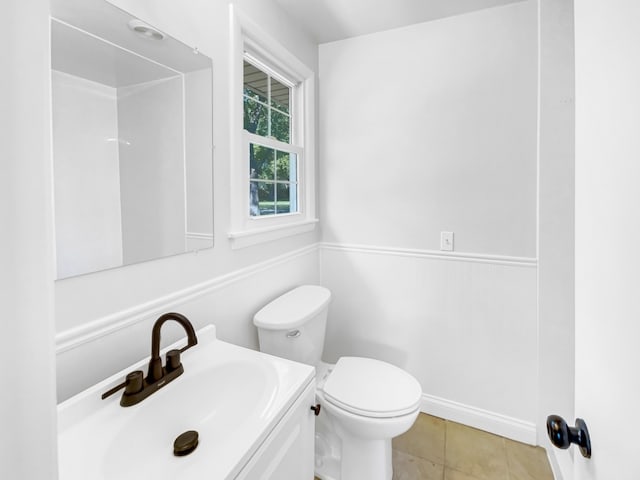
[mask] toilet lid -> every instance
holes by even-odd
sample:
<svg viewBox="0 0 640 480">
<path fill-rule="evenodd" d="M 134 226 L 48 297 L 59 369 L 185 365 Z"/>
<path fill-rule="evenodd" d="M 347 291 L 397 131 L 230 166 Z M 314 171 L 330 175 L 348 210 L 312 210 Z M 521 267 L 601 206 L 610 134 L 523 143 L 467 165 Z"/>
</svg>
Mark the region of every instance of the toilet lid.
<svg viewBox="0 0 640 480">
<path fill-rule="evenodd" d="M 388 363 L 373 359 L 358 357 L 342 357 L 338 361 L 325 383 L 323 390 L 326 400 L 339 407 L 356 414 L 372 417 L 389 417 L 398 416 L 414 412 L 418 408 L 422 393 L 421 386 L 415 378 L 403 370 Z"/>
<path fill-rule="evenodd" d="M 301 326 L 326 308 L 331 298 L 331 294 L 329 290 L 323 287 L 314 285 L 305 285 L 296 288 L 279 297 L 272 301 L 255 314 L 254 319 L 254 325 L 260 328 L 271 330 L 283 330 L 296 328 Z"/>
</svg>

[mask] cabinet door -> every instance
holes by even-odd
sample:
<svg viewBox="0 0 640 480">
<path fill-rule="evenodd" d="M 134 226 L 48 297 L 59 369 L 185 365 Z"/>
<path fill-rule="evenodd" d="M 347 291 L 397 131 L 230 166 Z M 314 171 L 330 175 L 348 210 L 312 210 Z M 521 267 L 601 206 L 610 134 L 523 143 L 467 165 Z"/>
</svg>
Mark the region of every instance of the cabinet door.
<svg viewBox="0 0 640 480">
<path fill-rule="evenodd" d="M 315 396 L 315 382 L 312 382 L 294 404 L 284 417 L 276 426 L 272 432 L 236 478 L 236 480 L 314 480 L 314 453 L 315 417 L 310 408 L 314 404 Z"/>
</svg>

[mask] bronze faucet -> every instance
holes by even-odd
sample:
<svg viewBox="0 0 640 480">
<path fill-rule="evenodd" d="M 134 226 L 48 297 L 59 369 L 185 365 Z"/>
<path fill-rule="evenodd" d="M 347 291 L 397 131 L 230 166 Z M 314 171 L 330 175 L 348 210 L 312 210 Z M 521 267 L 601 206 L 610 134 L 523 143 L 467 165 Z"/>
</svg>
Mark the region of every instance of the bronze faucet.
<svg viewBox="0 0 640 480">
<path fill-rule="evenodd" d="M 155 323 L 152 330 L 152 352 L 148 370 L 147 381 L 151 382 L 159 380 L 164 376 L 166 372 L 162 366 L 162 361 L 159 354 L 160 350 L 161 330 L 162 325 L 168 320 L 175 320 L 184 328 L 187 334 L 188 344 L 180 350 L 173 350 L 167 353 L 167 369 L 179 365 L 180 365 L 179 355 L 189 348 L 197 344 L 197 338 L 193 327 L 189 320 L 184 316 L 178 313 L 167 313 L 158 318 Z M 176 361 L 175 356 L 177 356 L 177 364 Z M 174 365 L 170 365 L 173 361 Z"/>
<path fill-rule="evenodd" d="M 124 391 L 120 402 L 121 406 L 131 406 L 140 402 L 179 376 L 185 371 L 180 359 L 180 354 L 189 348 L 197 344 L 197 339 L 195 331 L 189 320 L 180 313 L 166 313 L 159 317 L 154 324 L 152 332 L 152 351 L 146 378 L 143 377 L 143 372 L 139 370 L 128 374 L 125 381 L 102 395 L 102 400 L 124 387 Z M 161 327 L 168 320 L 175 320 L 186 330 L 188 342 L 186 346 L 181 349 L 171 350 L 166 354 L 166 362 L 164 368 L 160 356 Z"/>
</svg>

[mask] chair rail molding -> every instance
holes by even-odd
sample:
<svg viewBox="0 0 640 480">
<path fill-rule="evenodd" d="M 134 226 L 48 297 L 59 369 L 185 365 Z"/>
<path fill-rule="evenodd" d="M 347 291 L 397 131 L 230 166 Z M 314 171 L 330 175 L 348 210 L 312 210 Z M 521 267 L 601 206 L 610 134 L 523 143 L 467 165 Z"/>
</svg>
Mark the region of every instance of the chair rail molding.
<svg viewBox="0 0 640 480">
<path fill-rule="evenodd" d="M 304 247 L 253 265 L 233 271 L 155 299 L 114 313 L 97 319 L 86 324 L 60 332 L 55 336 L 56 350 L 56 355 L 78 347 L 82 345 L 136 324 L 150 317 L 159 315 L 173 309 L 177 306 L 224 288 L 258 273 L 273 268 L 309 254 L 317 253 L 319 244 L 315 243 Z"/>
<path fill-rule="evenodd" d="M 464 252 L 458 252 L 418 249 L 411 249 L 383 246 L 331 243 L 325 242 L 319 244 L 321 250 L 328 250 L 359 253 L 382 255 L 436 259 L 452 261 L 459 261 L 491 264 L 535 268 L 538 263 L 537 258 L 529 257 L 520 257 Z"/>
</svg>

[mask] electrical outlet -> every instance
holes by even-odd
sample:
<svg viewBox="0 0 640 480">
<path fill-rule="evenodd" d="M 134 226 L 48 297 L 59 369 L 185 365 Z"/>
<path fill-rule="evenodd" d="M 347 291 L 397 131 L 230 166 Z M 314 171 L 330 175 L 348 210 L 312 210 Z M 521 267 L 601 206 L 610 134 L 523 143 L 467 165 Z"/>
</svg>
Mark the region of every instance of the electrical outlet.
<svg viewBox="0 0 640 480">
<path fill-rule="evenodd" d="M 441 232 L 440 246 L 440 250 L 445 251 L 453 251 L 454 249 L 454 233 L 452 232 Z"/>
</svg>

